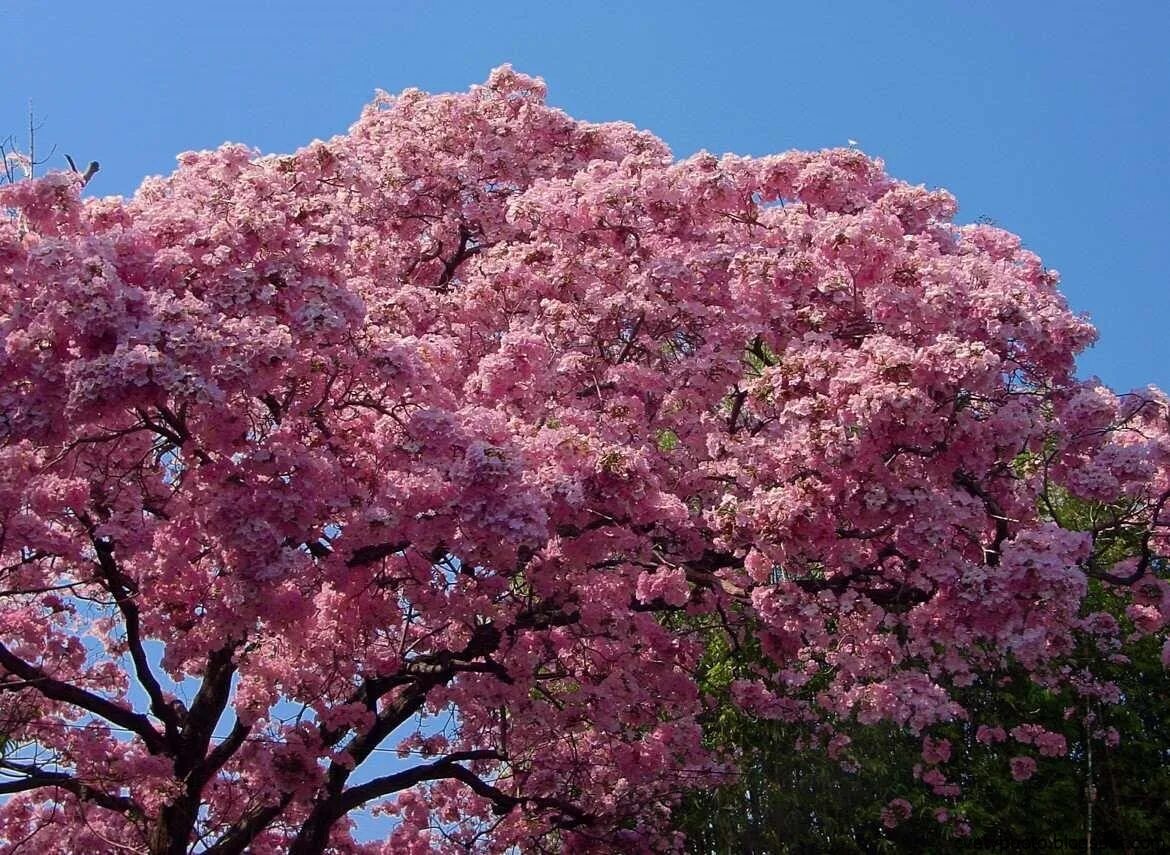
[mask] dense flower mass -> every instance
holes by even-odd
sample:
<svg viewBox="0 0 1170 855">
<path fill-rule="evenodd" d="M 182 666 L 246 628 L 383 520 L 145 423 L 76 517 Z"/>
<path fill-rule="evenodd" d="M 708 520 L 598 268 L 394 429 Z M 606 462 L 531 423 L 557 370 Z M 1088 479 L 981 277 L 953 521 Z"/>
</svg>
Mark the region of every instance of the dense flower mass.
<svg viewBox="0 0 1170 855">
<path fill-rule="evenodd" d="M 1153 389 L 1122 396 L 1073 376 L 1075 355 L 1094 338 L 1087 321 L 1069 312 L 1056 278 L 1015 236 L 987 225 L 956 226 L 954 199 L 888 178 L 882 164 L 853 149 L 675 161 L 661 140 L 625 124 L 586 124 L 544 105 L 544 83 L 503 67 L 465 95 L 378 97 L 346 135 L 264 158 L 241 146 L 184 155 L 171 177 L 147 180 L 132 199 L 81 197 L 80 179 L 64 173 L 0 188 L 0 853 L 34 840 L 39 851 L 407 853 L 472 850 L 661 850 L 679 842 L 663 830 L 671 807 L 686 787 L 711 785 L 733 770 L 703 746 L 699 721 L 706 702 L 693 677 L 706 641 L 714 633 L 759 650 L 758 667 L 732 688 L 736 703 L 756 715 L 811 723 L 853 717 L 921 732 L 932 787 L 945 778 L 951 743 L 929 738 L 930 728 L 968 714 L 950 695 L 1006 661 L 1022 663 L 1040 682 L 1079 681 L 1086 691 L 1109 694 L 1065 658 L 1083 638 L 1106 649 L 1127 633 L 1164 632 L 1170 588 L 1156 573 L 1166 549 L 1170 466 L 1167 397 Z M 1129 624 L 1083 608 L 1091 579 L 1132 603 Z M 357 843 L 352 813 L 375 807 L 397 818 L 388 840 Z M 1085 531 L 1044 500 L 1059 493 L 1110 508 Z M 1011 750 L 1064 751 L 1062 738 L 1036 730 L 1012 730 Z M 981 741 L 1028 722 L 979 722 Z M 1031 774 L 1030 757 L 1011 760 L 1011 775 Z M 905 818 L 905 802 L 891 802 L 888 822 Z"/>
</svg>

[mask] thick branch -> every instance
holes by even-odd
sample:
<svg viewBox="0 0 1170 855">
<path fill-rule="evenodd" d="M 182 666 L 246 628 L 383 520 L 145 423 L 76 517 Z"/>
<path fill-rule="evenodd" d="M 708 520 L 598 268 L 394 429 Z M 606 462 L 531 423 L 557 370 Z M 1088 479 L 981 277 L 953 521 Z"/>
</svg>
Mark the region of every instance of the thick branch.
<svg viewBox="0 0 1170 855">
<path fill-rule="evenodd" d="M 905 585 L 891 583 L 889 587 L 864 586 L 857 584 L 866 580 L 882 581 L 874 578 L 877 573 L 877 567 L 867 567 L 823 579 L 797 578 L 787 580 L 805 592 L 814 594 L 823 591 L 843 592 L 851 587 L 877 605 L 885 606 L 915 604 L 927 601 L 933 593 Z M 749 601 L 748 593 L 741 587 L 716 575 L 716 570 L 728 568 L 743 568 L 743 560 L 727 553 L 708 550 L 699 560 L 682 563 L 688 582 L 695 586 L 709 590 L 717 590 L 731 598 L 745 604 Z M 892 550 L 885 550 L 883 555 L 879 555 L 879 560 L 899 554 Z M 908 559 L 908 564 L 916 567 L 916 562 Z"/>
<path fill-rule="evenodd" d="M 188 777 L 188 789 L 200 792 L 206 784 L 236 752 L 243 744 L 251 732 L 251 725 L 246 725 L 238 720 L 229 735 L 216 746 Z"/>
<path fill-rule="evenodd" d="M 346 562 L 347 567 L 355 567 L 373 563 L 402 551 L 410 546 L 409 541 L 399 541 L 401 542 L 373 544 L 360 547 L 354 551 Z"/>
<path fill-rule="evenodd" d="M 344 797 L 344 787 L 352 773 L 395 728 L 415 714 L 424 704 L 430 685 L 413 685 L 399 698 L 380 713 L 370 729 L 355 736 L 344 748 L 353 760 L 350 764 L 331 763 L 326 776 L 324 792 L 316 802 L 289 849 L 289 855 L 318 855 L 324 851 L 332 827 L 348 810 Z M 424 777 L 403 785 L 409 786 Z M 376 705 L 376 701 L 371 701 L 370 706 Z"/>
<path fill-rule="evenodd" d="M 385 707 L 378 715 L 373 726 L 357 735 L 346 744 L 345 750 L 353 759 L 353 767 L 359 766 L 370 755 L 387 736 L 421 709 L 425 703 L 427 692 L 436 685 L 444 681 L 439 674 L 429 680 L 412 686 L 399 698 Z M 330 784 L 340 776 L 346 779 L 352 770 L 333 762 L 330 767 L 329 774 Z M 337 790 L 345 781 L 341 780 Z M 377 701 L 371 701 L 372 706 Z"/>
<path fill-rule="evenodd" d="M 170 801 L 161 811 L 151 830 L 148 849 L 154 855 L 182 855 L 186 853 L 197 821 L 205 784 L 240 745 L 248 730 L 237 727 L 229 738 L 208 755 L 212 734 L 230 698 L 231 680 L 236 669 L 232 658 L 237 645 L 229 644 L 208 656 L 200 688 L 183 720 L 174 759 L 175 777 L 185 785 L 183 793 Z"/>
<path fill-rule="evenodd" d="M 166 743 L 147 717 L 86 690 L 51 677 L 40 668 L 27 662 L 14 654 L 0 642 L 0 666 L 34 686 L 39 693 L 50 699 L 77 707 L 102 718 L 139 736 L 151 754 L 165 754 L 167 749 Z"/>
<path fill-rule="evenodd" d="M 728 420 L 728 433 L 733 436 L 739 428 L 739 418 L 747 396 L 747 390 L 742 390 L 737 388 L 732 394 L 732 404 Z"/>
<path fill-rule="evenodd" d="M 4 762 L 5 768 L 24 773 L 27 776 L 19 780 L 0 783 L 0 794 L 5 795 L 45 788 L 58 788 L 71 793 L 79 799 L 127 816 L 139 817 L 143 814 L 141 808 L 131 799 L 111 794 L 95 788 L 65 773 L 49 771 L 33 766 Z"/>
<path fill-rule="evenodd" d="M 286 794 L 278 803 L 266 806 L 252 813 L 235 825 L 213 845 L 204 850 L 205 855 L 241 855 L 258 835 L 268 827 L 283 811 L 291 800 L 291 794 Z"/>
<path fill-rule="evenodd" d="M 476 626 L 466 646 L 460 651 L 437 651 L 419 656 L 403 665 L 398 674 L 364 681 L 352 700 L 363 703 L 374 713 L 380 699 L 395 688 L 407 686 L 403 693 L 379 712 L 372 727 L 355 735 L 343 748 L 351 762 L 344 764 L 332 762 L 327 773 L 324 791 L 302 827 L 290 851 L 298 855 L 321 852 L 334 823 L 350 809 L 344 806 L 345 785 L 352 774 L 393 731 L 422 708 L 431 690 L 450 681 L 456 674 L 467 672 L 490 672 L 509 679 L 506 669 L 486 658 L 498 650 L 506 635 L 511 636 L 520 631 L 568 624 L 577 619 L 576 611 L 565 611 L 562 605 L 543 603 L 520 613 L 503 632 L 489 621 Z M 346 731 L 321 729 L 324 744 L 336 745 Z M 408 770 L 395 779 L 403 781 L 416 770 Z"/>
<path fill-rule="evenodd" d="M 342 798 L 340 807 L 346 812 L 357 808 L 374 799 L 386 796 L 428 780 L 454 779 L 460 781 L 475 793 L 491 802 L 495 813 L 502 815 L 521 805 L 530 805 L 539 809 L 552 810 L 560 814 L 555 823 L 559 828 L 572 828 L 588 822 L 591 817 L 578 806 L 560 799 L 544 797 L 526 797 L 509 795 L 460 764 L 465 761 L 506 759 L 493 750 L 474 750 L 453 753 L 432 763 L 378 778 L 347 790 Z"/>
<path fill-rule="evenodd" d="M 193 701 L 182 731 L 183 749 L 176 763 L 176 771 L 180 778 L 199 766 L 206 756 L 213 733 L 230 699 L 231 681 L 236 669 L 233 659 L 236 648 L 236 644 L 229 644 L 209 655 L 200 688 Z"/>
<path fill-rule="evenodd" d="M 435 287 L 438 291 L 447 291 L 459 268 L 465 260 L 483 251 L 488 246 L 484 244 L 476 244 L 472 245 L 471 241 L 474 236 L 473 232 L 465 225 L 461 225 L 459 231 L 459 244 L 456 251 L 451 258 L 444 262 L 444 269 Z"/>
<path fill-rule="evenodd" d="M 459 777 L 458 771 L 471 775 L 467 768 L 456 765 L 461 762 L 477 760 L 502 760 L 502 756 L 494 750 L 473 750 L 453 753 L 431 763 L 377 778 L 346 790 L 342 796 L 340 806 L 343 812 L 351 811 L 374 799 L 386 796 L 428 780 Z M 494 801 L 509 800 L 509 808 L 519 801 L 491 787 L 477 777 L 472 776 L 483 787 L 475 790 Z"/>
</svg>

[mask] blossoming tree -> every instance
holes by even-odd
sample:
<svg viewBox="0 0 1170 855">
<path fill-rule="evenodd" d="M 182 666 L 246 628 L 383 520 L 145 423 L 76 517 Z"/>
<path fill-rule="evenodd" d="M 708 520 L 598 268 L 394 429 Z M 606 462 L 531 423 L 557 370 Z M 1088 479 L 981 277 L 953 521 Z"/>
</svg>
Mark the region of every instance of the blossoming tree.
<svg viewBox="0 0 1170 855">
<path fill-rule="evenodd" d="M 0 765 L 0 850 L 258 853 L 662 849 L 677 845 L 664 824 L 678 795 L 733 771 L 704 747 L 697 721 L 706 703 L 692 676 L 710 631 L 763 651 L 758 668 L 731 688 L 737 705 L 760 718 L 889 721 L 919 733 L 967 713 L 947 691 L 1010 659 L 1039 680 L 1099 685 L 1064 661 L 1078 637 L 1107 647 L 1124 632 L 1159 633 L 1170 614 L 1170 587 L 1157 577 L 1170 496 L 1168 400 L 1156 389 L 1123 396 L 1073 378 L 1074 357 L 1095 335 L 1056 292 L 1056 275 L 1003 230 L 952 224 L 953 198 L 889 179 L 879 163 L 853 150 L 675 161 L 660 140 L 624 124 L 584 124 L 544 105 L 544 84 L 503 67 L 467 95 L 379 97 L 346 135 L 276 158 L 235 146 L 184 156 L 172 177 L 148 180 L 131 200 L 80 198 L 80 176 L 60 173 L 0 190 L 0 559 L 0 731 L 9 737 Z M 1111 505 L 1087 531 L 1066 527 L 1042 506 L 1055 491 Z M 1088 578 L 1102 579 L 1128 599 L 1133 628 L 1084 609 Z M 376 807 L 398 817 L 386 842 L 355 842 L 353 812 Z M 1141 548 L 1117 559 L 1109 539 L 1137 528 Z"/>
</svg>

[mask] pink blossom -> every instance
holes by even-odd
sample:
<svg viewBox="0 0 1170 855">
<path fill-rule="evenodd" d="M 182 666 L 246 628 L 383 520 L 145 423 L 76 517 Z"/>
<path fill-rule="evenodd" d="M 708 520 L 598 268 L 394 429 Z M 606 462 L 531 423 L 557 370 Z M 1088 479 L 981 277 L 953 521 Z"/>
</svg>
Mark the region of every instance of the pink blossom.
<svg viewBox="0 0 1170 855">
<path fill-rule="evenodd" d="M 850 737 L 844 734 L 835 734 L 829 741 L 827 745 L 827 754 L 832 759 L 839 759 L 847 747 L 851 744 L 852 740 Z"/>
<path fill-rule="evenodd" d="M 894 828 L 910 817 L 912 813 L 912 806 L 908 801 L 902 798 L 897 798 L 890 801 L 881 811 L 881 820 L 883 825 L 887 828 Z"/>
<path fill-rule="evenodd" d="M 977 728 L 976 735 L 977 741 L 986 745 L 990 745 L 1007 740 L 1007 735 L 1003 728 L 997 726 L 993 727 L 985 725 L 981 725 Z"/>
<path fill-rule="evenodd" d="M 1010 759 L 1010 765 L 1012 778 L 1017 781 L 1024 781 L 1032 777 L 1036 770 L 1036 762 L 1033 758 L 1024 756 L 1017 756 Z"/>
<path fill-rule="evenodd" d="M 946 783 L 946 777 L 938 768 L 928 768 L 922 775 L 921 780 L 927 785 L 936 788 Z"/>
<path fill-rule="evenodd" d="M 1043 756 L 1054 757 L 1064 756 L 1067 752 L 1067 743 L 1066 738 L 1062 735 L 1050 732 L 1045 732 L 1036 736 L 1033 743 Z"/>
<path fill-rule="evenodd" d="M 951 744 L 949 740 L 945 739 L 933 739 L 930 737 L 923 738 L 922 757 L 925 762 L 929 764 L 936 764 L 945 763 L 950 759 L 951 753 Z"/>
<path fill-rule="evenodd" d="M 1163 616 L 1158 609 L 1152 606 L 1135 604 L 1126 607 L 1126 615 L 1134 624 L 1136 629 L 1143 634 L 1150 634 L 1160 629 L 1166 622 Z"/>
<path fill-rule="evenodd" d="M 1044 734 L 1045 730 L 1042 726 L 1034 724 L 1024 724 L 1014 728 L 1009 732 L 1013 739 L 1022 744 L 1028 745 L 1034 743 L 1038 736 Z"/>
<path fill-rule="evenodd" d="M 639 575 L 635 594 L 642 603 L 651 603 L 657 600 L 661 600 L 668 605 L 677 607 L 686 604 L 690 590 L 684 571 L 676 568 L 660 570 L 654 573 L 643 573 Z"/>
</svg>

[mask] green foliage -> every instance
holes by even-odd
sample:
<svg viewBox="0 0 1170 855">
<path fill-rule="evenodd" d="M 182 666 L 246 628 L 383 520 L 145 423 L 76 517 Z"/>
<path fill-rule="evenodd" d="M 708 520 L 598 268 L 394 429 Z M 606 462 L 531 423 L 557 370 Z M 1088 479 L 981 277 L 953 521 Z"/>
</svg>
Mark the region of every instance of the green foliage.
<svg viewBox="0 0 1170 855">
<path fill-rule="evenodd" d="M 700 672 L 701 686 L 713 702 L 704 729 L 709 743 L 736 756 L 743 773 L 733 784 L 690 794 L 675 817 L 692 853 L 917 852 L 1091 851 L 1104 853 L 1170 851 L 1170 676 L 1161 663 L 1159 638 L 1131 639 L 1113 656 L 1086 639 L 1072 655 L 1070 664 L 1115 684 L 1121 697 L 1115 705 L 1084 697 L 1068 686 L 1044 687 L 1031 680 L 1022 668 L 1011 665 L 952 692 L 971 718 L 934 730 L 952 742 L 952 759 L 938 768 L 962 789 L 958 797 L 940 797 L 915 776 L 924 769 L 921 737 L 892 726 L 861 726 L 851 721 L 834 721 L 834 733 L 848 737 L 848 746 L 833 758 L 825 748 L 830 732 L 744 715 L 730 700 L 730 685 L 765 660 L 751 645 L 731 647 L 722 635 L 712 633 Z M 1045 511 L 1066 528 L 1097 531 L 1095 554 L 1107 566 L 1141 549 L 1141 532 L 1125 524 L 1131 509 L 1122 506 L 1100 507 L 1061 496 L 1051 497 Z M 1010 738 L 1001 745 L 984 745 L 975 739 L 978 724 L 1001 724 L 1007 729 L 1026 721 L 1064 735 L 1070 749 L 1065 757 L 1046 757 Z M 1084 612 L 1107 611 L 1127 627 L 1124 608 L 1129 598 L 1108 585 L 1092 582 Z M 910 818 L 890 829 L 882 824 L 882 809 L 894 798 L 904 798 L 914 806 Z M 1036 775 L 1020 783 L 1011 778 L 1009 762 L 1013 756 L 1029 756 L 1037 761 Z M 1153 570 L 1165 575 L 1165 562 L 1154 560 Z M 946 810 L 946 823 L 935 818 L 938 810 Z"/>
<path fill-rule="evenodd" d="M 668 429 L 663 429 L 658 431 L 656 437 L 658 450 L 664 452 L 670 452 L 679 446 L 679 440 L 677 434 L 673 431 Z"/>
<path fill-rule="evenodd" d="M 1118 683 L 1124 697 L 1118 705 L 1087 705 L 1068 690 L 1045 690 L 1020 673 L 956 692 L 960 702 L 972 709 L 972 721 L 1032 721 L 1065 735 L 1071 749 L 1066 757 L 1047 758 L 1013 742 L 991 748 L 976 742 L 974 725 L 957 722 L 939 734 L 951 738 L 955 754 L 941 769 L 964 789 L 957 799 L 941 798 L 913 779 L 913 767 L 922 763 L 920 738 L 891 726 L 877 727 L 839 721 L 837 730 L 852 739 L 847 751 L 835 760 L 800 726 L 751 718 L 724 702 L 713 709 L 707 731 L 711 743 L 738 752 L 744 773 L 734 784 L 691 794 L 678 814 L 678 826 L 688 834 L 688 850 L 695 853 L 881 852 L 888 851 L 979 851 L 1083 849 L 1091 833 L 1094 852 L 1170 851 L 1170 678 L 1160 664 L 1158 646 L 1148 638 L 1131 646 L 1129 665 L 1107 665 L 1100 670 Z M 707 668 L 708 687 L 717 691 L 736 670 L 729 650 L 715 651 Z M 881 810 L 891 799 L 905 798 L 915 806 L 911 818 L 893 829 L 882 827 Z M 1018 754 L 1036 757 L 1039 771 L 1027 782 L 1011 780 L 1008 760 Z M 936 808 L 967 820 L 970 837 L 956 837 L 956 824 L 936 821 Z M 1111 726 L 1121 734 L 1120 744 L 1110 748 L 1104 735 Z M 1089 784 L 1094 791 L 1090 825 Z"/>
</svg>

